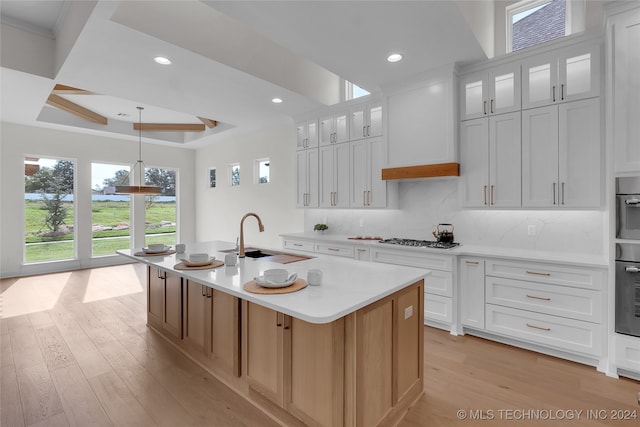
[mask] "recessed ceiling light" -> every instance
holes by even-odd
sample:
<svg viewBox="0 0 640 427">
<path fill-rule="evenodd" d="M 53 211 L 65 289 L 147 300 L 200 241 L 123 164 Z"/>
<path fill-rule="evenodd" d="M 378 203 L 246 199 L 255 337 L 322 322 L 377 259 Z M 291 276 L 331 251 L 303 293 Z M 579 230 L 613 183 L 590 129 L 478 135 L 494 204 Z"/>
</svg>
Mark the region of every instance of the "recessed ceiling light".
<svg viewBox="0 0 640 427">
<path fill-rule="evenodd" d="M 162 65 L 168 65 L 172 63 L 172 61 L 168 58 L 162 56 L 158 56 L 154 58 L 154 60 L 155 62 Z"/>
<path fill-rule="evenodd" d="M 272 101 L 272 103 L 278 104 L 283 102 L 284 101 L 280 98 L 274 98 L 270 101 Z"/>
<path fill-rule="evenodd" d="M 398 53 L 395 53 L 388 56 L 387 61 L 392 63 L 399 62 L 403 57 L 402 55 Z"/>
</svg>

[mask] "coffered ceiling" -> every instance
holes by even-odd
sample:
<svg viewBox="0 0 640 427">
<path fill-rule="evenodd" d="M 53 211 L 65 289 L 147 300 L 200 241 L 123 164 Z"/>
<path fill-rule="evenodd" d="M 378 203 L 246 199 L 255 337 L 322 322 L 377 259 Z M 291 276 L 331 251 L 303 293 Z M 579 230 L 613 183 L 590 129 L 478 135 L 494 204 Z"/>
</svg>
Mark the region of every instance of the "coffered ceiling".
<svg viewBox="0 0 640 427">
<path fill-rule="evenodd" d="M 131 125 L 138 121 L 137 105 L 144 107 L 142 122 L 155 124 L 194 125 L 203 130 L 152 130 L 144 132 L 144 139 L 153 142 L 195 148 L 241 133 L 290 122 L 292 116 L 338 102 L 341 77 L 374 93 L 382 86 L 452 62 L 468 62 L 486 57 L 455 1 L 204 1 L 4 1 L 0 3 L 2 15 L 1 90 L 2 121 L 89 133 L 105 134 L 134 139 L 138 135 Z M 71 103 L 105 118 L 107 123 L 97 123 L 48 101 L 57 84 L 87 91 L 55 93 Z M 386 63 L 386 57 L 393 51 L 403 52 L 405 59 L 397 64 Z M 172 65 L 158 65 L 152 59 L 159 55 L 171 58 Z M 285 102 L 276 105 L 270 101 L 276 96 Z"/>
</svg>

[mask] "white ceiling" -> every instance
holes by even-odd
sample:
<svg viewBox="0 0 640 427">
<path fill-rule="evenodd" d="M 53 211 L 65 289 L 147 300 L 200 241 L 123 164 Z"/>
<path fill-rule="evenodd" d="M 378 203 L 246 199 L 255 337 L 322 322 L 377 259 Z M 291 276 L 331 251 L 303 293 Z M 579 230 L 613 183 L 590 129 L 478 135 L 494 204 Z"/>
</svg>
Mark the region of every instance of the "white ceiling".
<svg viewBox="0 0 640 427">
<path fill-rule="evenodd" d="M 137 105 L 144 106 L 142 122 L 198 123 L 198 116 L 217 120 L 220 126 L 202 133 L 145 133 L 145 138 L 154 142 L 195 148 L 238 134 L 292 121 L 291 117 L 335 102 L 341 76 L 375 93 L 382 86 L 447 64 L 478 60 L 486 57 L 454 1 L 194 1 L 96 1 L 83 28 L 77 1 L 1 1 L 3 32 L 6 25 L 53 38 L 58 53 L 67 50 L 50 76 L 37 75 L 1 63 L 2 121 L 135 138 L 130 122 L 138 121 Z M 75 95 L 69 99 L 109 118 L 109 125 L 96 125 L 44 104 L 55 83 L 76 87 L 100 94 L 95 96 Z M 402 52 L 406 58 L 398 64 L 387 63 L 385 59 L 392 50 Z M 174 60 L 171 66 L 159 66 L 151 60 L 157 55 L 164 55 Z M 3 49 L 10 49 L 14 38 L 2 37 Z M 70 44 L 69 28 L 82 28 Z M 285 101 L 278 105 L 271 103 L 273 96 Z"/>
</svg>

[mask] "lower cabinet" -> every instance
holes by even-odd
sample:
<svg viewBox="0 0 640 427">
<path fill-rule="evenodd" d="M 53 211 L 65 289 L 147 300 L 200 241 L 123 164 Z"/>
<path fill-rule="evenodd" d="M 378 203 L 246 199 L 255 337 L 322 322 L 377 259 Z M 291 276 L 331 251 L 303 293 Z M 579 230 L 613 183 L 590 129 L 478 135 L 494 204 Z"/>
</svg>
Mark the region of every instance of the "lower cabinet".
<svg viewBox="0 0 640 427">
<path fill-rule="evenodd" d="M 149 266 L 147 269 L 147 308 L 147 323 L 159 330 L 165 331 L 175 338 L 182 339 L 182 280 L 180 276 L 171 274 L 163 270 Z"/>
<path fill-rule="evenodd" d="M 184 325 L 183 344 L 190 354 L 199 359 L 205 358 L 212 359 L 216 366 L 235 376 L 240 376 L 240 302 L 237 298 L 227 294 L 185 279 L 183 307 L 183 321 Z"/>
<path fill-rule="evenodd" d="M 422 281 L 415 284 L 384 299 L 328 324 L 314 324 L 297 319 L 247 301 L 243 301 L 243 372 L 251 389 L 308 425 L 323 426 L 372 426 L 387 423 L 397 418 L 422 391 L 423 383 Z"/>
<path fill-rule="evenodd" d="M 638 337 L 619 334 L 615 334 L 615 361 L 617 368 L 628 371 L 633 372 L 636 376 L 640 375 L 640 338 Z"/>
<path fill-rule="evenodd" d="M 460 286 L 460 293 L 459 297 L 460 303 L 460 319 L 462 326 L 485 329 L 485 277 L 484 260 L 480 258 L 463 256 L 459 260 L 459 273 L 458 277 Z"/>
</svg>

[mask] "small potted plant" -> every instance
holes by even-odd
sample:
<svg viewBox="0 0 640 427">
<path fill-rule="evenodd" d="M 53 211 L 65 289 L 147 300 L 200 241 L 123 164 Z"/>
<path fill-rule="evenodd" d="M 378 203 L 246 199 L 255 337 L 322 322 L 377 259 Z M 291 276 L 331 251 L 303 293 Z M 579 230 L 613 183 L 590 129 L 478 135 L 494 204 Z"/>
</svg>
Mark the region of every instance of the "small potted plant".
<svg viewBox="0 0 640 427">
<path fill-rule="evenodd" d="M 325 224 L 315 224 L 314 227 L 314 231 L 319 233 L 321 234 L 325 233 L 323 232 L 328 229 L 328 226 Z"/>
</svg>

